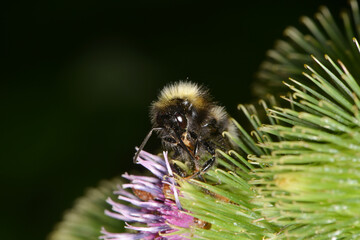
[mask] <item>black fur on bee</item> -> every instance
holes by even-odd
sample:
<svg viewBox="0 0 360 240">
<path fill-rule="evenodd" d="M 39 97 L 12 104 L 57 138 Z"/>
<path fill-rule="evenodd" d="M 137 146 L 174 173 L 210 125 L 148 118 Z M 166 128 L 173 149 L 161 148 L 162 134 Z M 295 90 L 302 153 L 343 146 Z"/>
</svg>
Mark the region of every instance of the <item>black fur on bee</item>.
<svg viewBox="0 0 360 240">
<path fill-rule="evenodd" d="M 161 92 L 157 100 L 152 103 L 150 113 L 153 127 L 144 140 L 134 158 L 135 162 L 139 153 L 142 149 L 151 135 L 153 131 L 156 131 L 161 139 L 164 146 L 167 149 L 173 150 L 173 158 L 180 160 L 186 163 L 190 162 L 190 166 L 194 173 L 191 177 L 195 177 L 200 175 L 214 165 L 216 157 L 215 149 L 218 148 L 224 150 L 228 149 L 231 143 L 223 137 L 222 132 L 227 131 L 236 136 L 236 131 L 234 126 L 224 108 L 213 101 L 209 94 L 207 89 L 194 83 L 181 81 L 165 87 Z M 200 166 L 200 161 L 201 157 L 207 154 L 212 155 L 205 163 Z"/>
</svg>

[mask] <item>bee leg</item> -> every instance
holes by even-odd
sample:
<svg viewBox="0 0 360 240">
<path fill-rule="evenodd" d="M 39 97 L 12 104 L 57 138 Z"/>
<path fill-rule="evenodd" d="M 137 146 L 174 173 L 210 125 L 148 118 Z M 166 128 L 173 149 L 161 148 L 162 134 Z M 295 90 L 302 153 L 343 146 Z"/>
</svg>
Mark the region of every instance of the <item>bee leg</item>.
<svg viewBox="0 0 360 240">
<path fill-rule="evenodd" d="M 194 178 L 199 177 L 202 181 L 204 180 L 201 175 L 202 174 L 204 173 L 214 165 L 216 159 L 214 155 L 212 158 L 206 161 L 200 170 L 195 173 L 191 176 L 187 177 L 190 178 Z"/>
<path fill-rule="evenodd" d="M 212 158 L 206 161 L 204 165 L 203 165 L 201 170 L 199 171 L 200 173 L 201 174 L 205 172 L 209 169 L 214 165 L 216 159 L 214 155 Z"/>
<path fill-rule="evenodd" d="M 215 150 L 209 142 L 204 142 L 203 144 L 206 149 L 212 156 L 209 160 L 207 160 L 201 168 L 200 170 L 199 170 L 191 176 L 189 176 L 189 178 L 193 178 L 200 177 L 202 178 L 200 180 L 204 179 L 200 176 L 213 166 L 216 160 L 215 154 Z"/>
</svg>

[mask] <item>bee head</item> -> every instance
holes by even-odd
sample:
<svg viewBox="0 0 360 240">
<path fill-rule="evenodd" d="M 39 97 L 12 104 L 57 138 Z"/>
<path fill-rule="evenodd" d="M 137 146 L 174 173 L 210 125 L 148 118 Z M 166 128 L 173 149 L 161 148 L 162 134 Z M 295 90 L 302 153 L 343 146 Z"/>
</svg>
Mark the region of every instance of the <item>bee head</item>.
<svg viewBox="0 0 360 240">
<path fill-rule="evenodd" d="M 188 101 L 181 99 L 173 99 L 168 105 L 162 108 L 158 108 L 154 107 L 153 110 L 153 117 L 152 119 L 154 127 L 159 127 L 167 130 L 171 132 L 171 130 L 175 131 L 181 134 L 187 130 L 190 118 L 193 114 L 191 113 L 193 112 Z"/>
<path fill-rule="evenodd" d="M 209 153 L 214 156 L 215 154 L 215 145 L 226 148 L 227 144 L 222 135 L 222 131 L 229 131 L 236 134 L 236 130 L 223 107 L 217 105 L 210 96 L 207 89 L 194 83 L 181 81 L 167 86 L 160 92 L 158 99 L 151 104 L 150 115 L 151 116 L 152 128 L 140 146 L 134 158 L 134 162 L 154 131 L 157 132 L 165 147 L 174 151 L 174 155 L 181 156 L 182 161 L 191 159 L 195 167 L 197 161 L 203 153 Z"/>
</svg>

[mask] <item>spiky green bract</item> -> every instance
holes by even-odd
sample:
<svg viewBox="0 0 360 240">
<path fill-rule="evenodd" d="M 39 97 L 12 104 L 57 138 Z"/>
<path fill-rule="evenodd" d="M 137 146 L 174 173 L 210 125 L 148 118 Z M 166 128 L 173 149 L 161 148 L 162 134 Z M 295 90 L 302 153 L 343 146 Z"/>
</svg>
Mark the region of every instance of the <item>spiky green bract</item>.
<svg viewBox="0 0 360 240">
<path fill-rule="evenodd" d="M 124 232 L 123 224 L 125 224 L 104 214 L 104 210 L 110 208 L 106 200 L 109 196 L 113 196 L 113 192 L 118 188 L 116 186 L 123 182 L 118 178 L 111 180 L 102 180 L 96 188 L 91 188 L 86 191 L 85 195 L 77 199 L 72 209 L 69 210 L 65 213 L 62 221 L 56 225 L 54 231 L 48 236 L 48 240 L 96 240 L 99 238 L 101 227 L 105 226 L 110 230 L 116 232 Z"/>
<path fill-rule="evenodd" d="M 207 181 L 213 179 L 212 183 L 206 183 L 195 180 L 188 181 L 182 180 L 179 181 L 182 194 L 181 203 L 184 209 L 191 212 L 190 215 L 212 224 L 210 229 L 205 229 L 200 226 L 196 226 L 188 231 L 194 235 L 193 239 L 260 239 L 264 236 L 271 236 L 277 231 L 276 227 L 264 220 L 255 210 L 258 207 L 249 201 L 256 195 L 247 181 L 234 172 L 227 172 L 220 169 L 212 170 L 207 173 Z"/>
<path fill-rule="evenodd" d="M 280 82 L 290 78 L 286 83 L 293 93 L 288 97 L 284 97 L 291 105 L 290 109 L 275 107 L 268 110 L 269 116 L 278 121 L 276 125 L 268 125 L 261 127 L 259 131 L 278 137 L 282 141 L 266 141 L 260 144 L 261 148 L 267 149 L 271 154 L 259 156 L 251 156 L 249 160 L 268 166 L 263 169 L 256 169 L 253 174 L 258 178 L 251 181 L 256 187 L 256 191 L 263 194 L 263 198 L 257 198 L 258 202 L 253 203 L 264 205 L 260 212 L 266 219 L 282 228 L 279 239 L 359 239 L 360 202 L 358 197 L 360 189 L 359 168 L 360 131 L 359 120 L 359 97 L 360 66 L 359 44 L 352 38 L 360 36 L 360 15 L 357 0 L 350 0 L 351 11 L 342 13 L 343 27 L 339 27 L 327 8 L 321 7 L 320 12 L 315 15 L 318 23 L 307 17 L 300 19 L 310 32 L 304 34 L 292 27 L 286 29 L 285 34 L 289 39 L 276 42 L 275 49 L 268 52 L 268 58 L 261 67 L 257 89 L 259 94 L 264 91 L 271 91 L 271 87 L 282 88 Z M 303 63 L 308 71 L 303 73 Z M 336 64 L 334 60 L 342 59 Z"/>
<path fill-rule="evenodd" d="M 290 77 L 294 78 L 301 82 L 305 80 L 302 74 L 304 64 L 312 65 L 316 71 L 320 70 L 319 66 L 313 63 L 310 57 L 311 54 L 321 61 L 329 67 L 329 63 L 324 62 L 324 54 L 328 55 L 333 59 L 341 59 L 351 72 L 356 75 L 360 74 L 360 68 L 358 67 L 360 62 L 360 57 L 357 53 L 357 49 L 352 42 L 352 38 L 360 36 L 360 15 L 357 0 L 350 0 L 350 10 L 341 12 L 342 23 L 338 24 L 336 20 L 327 8 L 323 6 L 315 16 L 316 21 L 308 17 L 302 17 L 300 20 L 307 30 L 303 33 L 294 27 L 288 27 L 284 32 L 286 39 L 276 41 L 274 49 L 267 51 L 267 59 L 261 65 L 258 75 L 258 80 L 254 89 L 257 95 L 262 98 L 265 93 L 273 92 L 285 91 L 284 86 L 282 82 Z M 312 84 L 307 84 L 309 88 Z"/>
<path fill-rule="evenodd" d="M 207 229 L 195 225 L 190 229 L 183 229 L 181 230 L 193 239 L 211 239 L 215 240 L 220 239 L 263 239 L 264 237 L 273 238 L 279 230 L 279 228 L 265 220 L 258 211 L 259 205 L 251 203 L 258 195 L 249 181 L 254 178 L 250 172 L 258 166 L 251 164 L 239 153 L 233 150 L 226 153 L 218 150 L 218 155 L 221 156 L 218 160 L 218 168 L 211 170 L 204 174 L 205 182 L 192 179 L 188 180 L 179 178 L 178 180 L 181 198 L 180 199 L 183 208 L 190 212 L 189 214 L 206 222 L 211 224 L 211 228 Z M 256 145 L 256 141 L 235 121 L 234 122 L 241 132 L 240 137 L 232 136 L 225 132 L 224 134 L 237 144 L 241 151 L 247 154 L 263 154 L 267 151 L 262 149 Z M 256 115 L 253 115 L 253 123 L 256 127 Z M 263 133 L 259 133 L 259 138 L 263 137 Z M 252 116 L 248 115 L 249 119 Z"/>
<path fill-rule="evenodd" d="M 194 216 L 212 224 L 211 229 L 194 228 L 189 230 L 196 239 L 225 239 L 360 239 L 360 233 L 360 100 L 360 88 L 358 84 L 360 74 L 352 74 L 341 61 L 336 62 L 326 55 L 326 63 L 312 56 L 314 62 L 321 71 L 307 65 L 304 75 L 307 80 L 306 84 L 291 78 L 286 84 L 292 92 L 289 96 L 283 98 L 290 104 L 288 108 L 274 106 L 274 102 L 268 107 L 265 100 L 260 102 L 268 113 L 268 124 L 263 124 L 253 106 L 239 106 L 253 127 L 252 136 L 235 122 L 240 132 L 239 138 L 225 134 L 237 144 L 242 153 L 247 154 L 249 162 L 233 149 L 228 154 L 218 151 L 223 158 L 219 160 L 219 167 L 203 175 L 207 182 L 179 180 L 182 206 Z M 308 83 L 312 84 L 314 88 L 308 88 Z M 354 38 L 355 45 L 359 45 Z"/>
<path fill-rule="evenodd" d="M 318 88 L 310 89 L 298 81 L 291 79 L 287 84 L 293 92 L 292 98 L 283 97 L 292 104 L 293 108 L 282 108 L 278 107 L 268 110 L 270 117 L 279 121 L 279 125 L 264 125 L 258 131 L 282 138 L 282 141 L 268 141 L 258 144 L 261 148 L 270 150 L 272 154 L 250 157 L 251 160 L 268 166 L 262 169 L 255 169 L 253 173 L 257 179 L 250 181 L 262 196 L 253 203 L 263 206 L 259 213 L 270 222 L 282 227 L 282 231 L 277 239 L 360 239 L 360 127 L 359 116 L 360 106 L 359 102 L 360 94 L 358 82 L 360 78 L 359 72 L 352 75 L 341 61 L 338 65 L 326 54 L 327 65 L 313 56 L 314 62 L 327 74 L 320 74 L 310 67 L 306 65 L 307 71 L 304 75 L 308 81 L 313 83 Z M 329 64 L 331 68 L 324 67 Z"/>
</svg>

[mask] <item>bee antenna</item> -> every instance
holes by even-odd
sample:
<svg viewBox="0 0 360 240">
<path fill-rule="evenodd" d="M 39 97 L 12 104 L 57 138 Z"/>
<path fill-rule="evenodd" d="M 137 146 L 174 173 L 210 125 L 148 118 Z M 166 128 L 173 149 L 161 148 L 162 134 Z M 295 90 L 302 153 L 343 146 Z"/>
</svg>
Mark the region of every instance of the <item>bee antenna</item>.
<svg viewBox="0 0 360 240">
<path fill-rule="evenodd" d="M 141 144 L 136 153 L 133 159 L 133 162 L 136 163 L 137 163 L 137 159 L 140 153 L 143 149 L 147 142 L 151 136 L 154 130 L 160 130 L 163 128 L 152 128 L 147 135 Z"/>
</svg>

